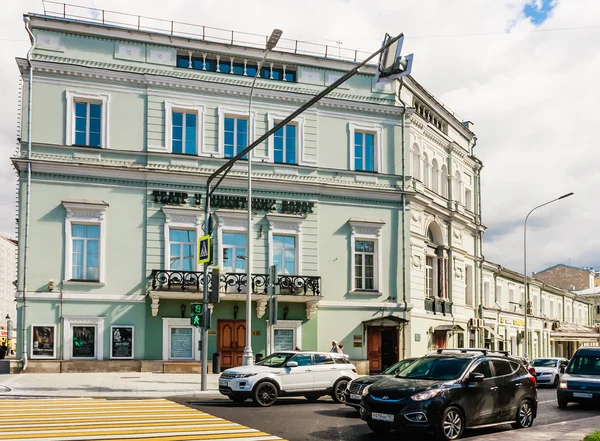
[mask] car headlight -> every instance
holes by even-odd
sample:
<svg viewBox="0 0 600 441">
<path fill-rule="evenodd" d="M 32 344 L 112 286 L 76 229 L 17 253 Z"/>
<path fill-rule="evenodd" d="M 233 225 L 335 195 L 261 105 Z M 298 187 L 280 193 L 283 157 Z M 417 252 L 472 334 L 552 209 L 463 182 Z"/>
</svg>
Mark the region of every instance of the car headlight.
<svg viewBox="0 0 600 441">
<path fill-rule="evenodd" d="M 411 398 L 416 401 L 422 401 L 430 399 L 434 397 L 440 393 L 442 389 L 433 389 L 423 392 L 419 393 L 412 396 Z"/>
<path fill-rule="evenodd" d="M 363 389 L 361 393 L 363 397 L 367 395 L 370 387 L 370 385 L 367 386 Z"/>
<path fill-rule="evenodd" d="M 559 385 L 559 388 L 562 389 L 567 389 L 567 382 L 565 381 L 561 381 Z"/>
<path fill-rule="evenodd" d="M 250 377 L 256 375 L 256 373 L 246 373 L 244 374 L 236 374 L 235 378 L 245 378 Z"/>
</svg>

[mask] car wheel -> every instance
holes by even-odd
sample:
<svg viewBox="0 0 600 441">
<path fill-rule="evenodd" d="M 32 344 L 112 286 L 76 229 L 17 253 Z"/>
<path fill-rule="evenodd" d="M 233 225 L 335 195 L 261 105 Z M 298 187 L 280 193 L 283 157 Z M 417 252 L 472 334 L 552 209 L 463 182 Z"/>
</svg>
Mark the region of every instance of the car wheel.
<svg viewBox="0 0 600 441">
<path fill-rule="evenodd" d="M 563 399 L 559 399 L 561 398 L 557 399 L 558 403 L 558 407 L 562 409 L 566 409 L 568 406 L 568 401 Z"/>
<path fill-rule="evenodd" d="M 322 396 L 320 395 L 305 395 L 305 398 L 310 402 L 316 402 Z"/>
<path fill-rule="evenodd" d="M 455 440 L 460 438 L 464 432 L 465 424 L 465 420 L 461 411 L 457 407 L 450 406 L 444 410 L 440 423 L 435 430 L 437 438 L 444 441 Z"/>
<path fill-rule="evenodd" d="M 515 429 L 527 428 L 533 426 L 534 416 L 534 411 L 530 401 L 528 400 L 522 400 L 517 410 L 516 420 L 515 423 L 512 423 L 512 427 Z"/>
<path fill-rule="evenodd" d="M 560 376 L 556 375 L 552 386 L 555 388 L 558 387 L 559 383 L 559 377 Z"/>
<path fill-rule="evenodd" d="M 229 396 L 229 399 L 236 403 L 241 403 L 245 402 L 246 398 L 237 396 Z"/>
<path fill-rule="evenodd" d="M 344 393 L 346 389 L 348 384 L 348 380 L 344 379 L 340 379 L 334 384 L 332 396 L 333 401 L 337 403 L 345 403 L 345 395 Z"/>
<path fill-rule="evenodd" d="M 389 423 L 374 421 L 369 419 L 367 422 L 369 429 L 373 432 L 381 435 L 386 434 L 390 432 L 393 426 Z"/>
<path fill-rule="evenodd" d="M 268 381 L 265 381 L 255 386 L 253 393 L 253 399 L 254 403 L 262 407 L 268 407 L 272 405 L 276 400 L 278 395 L 278 391 L 276 385 Z"/>
</svg>

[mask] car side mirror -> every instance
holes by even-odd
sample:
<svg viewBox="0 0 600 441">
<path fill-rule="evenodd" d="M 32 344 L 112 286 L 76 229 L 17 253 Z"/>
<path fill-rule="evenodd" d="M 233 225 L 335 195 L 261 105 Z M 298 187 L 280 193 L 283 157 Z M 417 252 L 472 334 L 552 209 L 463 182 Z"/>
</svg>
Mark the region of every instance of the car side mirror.
<svg viewBox="0 0 600 441">
<path fill-rule="evenodd" d="M 563 374 L 565 373 L 565 368 L 566 367 L 562 366 L 560 368 L 560 373 Z"/>
<path fill-rule="evenodd" d="M 480 373 L 473 372 L 469 375 L 468 380 L 471 383 L 476 383 L 481 382 L 485 379 L 484 374 Z"/>
<path fill-rule="evenodd" d="M 290 361 L 286 363 L 286 367 L 290 368 L 294 367 L 298 367 L 298 362 L 294 361 Z"/>
</svg>

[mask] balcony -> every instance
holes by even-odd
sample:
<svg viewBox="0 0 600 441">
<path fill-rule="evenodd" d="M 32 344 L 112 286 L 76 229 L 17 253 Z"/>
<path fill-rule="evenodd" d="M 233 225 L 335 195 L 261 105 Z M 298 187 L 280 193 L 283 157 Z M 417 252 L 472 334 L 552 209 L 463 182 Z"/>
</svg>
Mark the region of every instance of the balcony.
<svg viewBox="0 0 600 441">
<path fill-rule="evenodd" d="M 153 270 L 151 277 L 151 291 L 149 295 L 152 301 L 152 315 L 157 317 L 160 299 L 169 300 L 178 299 L 194 301 L 201 301 L 204 285 L 204 273 L 200 271 Z M 312 318 L 316 313 L 318 303 L 321 299 L 321 276 L 278 275 L 277 284 L 279 288 L 278 299 L 283 302 L 296 303 L 304 303 L 306 307 L 306 319 Z M 244 301 L 246 297 L 247 288 L 247 275 L 242 273 L 224 273 L 219 276 L 220 291 L 224 300 Z M 256 302 L 257 318 L 263 317 L 267 306 L 267 288 L 269 284 L 269 274 L 253 274 L 251 278 L 251 299 Z M 208 289 L 212 290 L 212 273 L 208 273 Z"/>
<path fill-rule="evenodd" d="M 151 287 L 153 291 L 168 291 L 179 290 L 189 292 L 202 292 L 204 284 L 204 273 L 200 271 L 153 270 Z M 320 296 L 320 276 L 279 275 L 277 282 L 281 294 L 311 296 Z M 246 293 L 247 275 L 243 273 L 226 273 L 220 275 L 221 292 L 225 294 L 237 294 Z M 251 278 L 252 286 L 252 293 L 266 295 L 269 282 L 269 274 L 253 274 Z M 208 289 L 212 290 L 212 274 L 208 273 Z"/>
<path fill-rule="evenodd" d="M 425 310 L 432 312 L 435 314 L 452 315 L 452 309 L 453 303 L 449 301 L 438 298 L 433 298 L 429 297 L 425 299 Z"/>
</svg>

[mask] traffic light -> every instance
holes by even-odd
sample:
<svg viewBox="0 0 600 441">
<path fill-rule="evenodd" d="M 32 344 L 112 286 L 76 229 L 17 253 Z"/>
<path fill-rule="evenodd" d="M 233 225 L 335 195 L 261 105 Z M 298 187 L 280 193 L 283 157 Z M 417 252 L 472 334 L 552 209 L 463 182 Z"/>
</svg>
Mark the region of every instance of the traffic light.
<svg viewBox="0 0 600 441">
<path fill-rule="evenodd" d="M 275 296 L 271 296 L 269 300 L 269 321 L 270 325 L 274 325 L 277 324 L 277 316 L 278 304 L 277 297 Z"/>
<path fill-rule="evenodd" d="M 202 304 L 198 303 L 192 303 L 191 306 L 190 323 L 192 326 L 199 327 L 202 325 Z"/>
<path fill-rule="evenodd" d="M 209 293 L 209 300 L 208 298 L 209 303 L 215 304 L 220 302 L 220 273 L 218 268 L 213 268 L 211 275 L 211 290 Z"/>
</svg>

